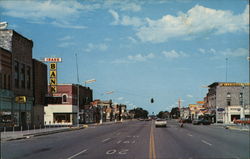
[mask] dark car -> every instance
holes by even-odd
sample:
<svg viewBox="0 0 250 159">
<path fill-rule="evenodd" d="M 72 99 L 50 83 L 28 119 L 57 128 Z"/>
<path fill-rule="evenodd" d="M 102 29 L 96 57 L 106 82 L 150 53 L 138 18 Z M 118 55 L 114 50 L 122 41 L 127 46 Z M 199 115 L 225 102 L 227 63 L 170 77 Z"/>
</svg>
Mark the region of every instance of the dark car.
<svg viewBox="0 0 250 159">
<path fill-rule="evenodd" d="M 209 125 L 212 123 L 208 120 L 204 119 L 195 119 L 197 120 L 193 120 L 192 124 L 193 122 L 193 125 L 198 125 L 202 124 L 203 125 Z"/>
</svg>

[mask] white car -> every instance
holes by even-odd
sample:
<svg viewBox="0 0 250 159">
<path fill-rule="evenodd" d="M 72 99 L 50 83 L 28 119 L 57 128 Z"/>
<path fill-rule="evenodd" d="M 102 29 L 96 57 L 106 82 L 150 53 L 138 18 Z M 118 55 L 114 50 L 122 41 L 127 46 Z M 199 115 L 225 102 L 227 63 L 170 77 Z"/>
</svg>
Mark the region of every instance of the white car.
<svg viewBox="0 0 250 159">
<path fill-rule="evenodd" d="M 155 127 L 166 127 L 167 125 L 167 121 L 164 119 L 156 119 L 155 122 Z"/>
</svg>

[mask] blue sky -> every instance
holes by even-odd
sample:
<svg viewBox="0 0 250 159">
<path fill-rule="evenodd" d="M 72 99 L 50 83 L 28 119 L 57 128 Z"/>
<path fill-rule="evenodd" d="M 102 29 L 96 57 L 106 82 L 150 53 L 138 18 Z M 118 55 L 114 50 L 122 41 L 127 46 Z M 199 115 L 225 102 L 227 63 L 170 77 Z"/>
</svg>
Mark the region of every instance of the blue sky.
<svg viewBox="0 0 250 159">
<path fill-rule="evenodd" d="M 245 0 L 163 0 L 156 1 L 152 0 L 145 1 L 127 0 L 111 0 L 103 1 L 91 0 L 72 0 L 68 1 L 58 0 L 28 1 L 0 0 L 0 21 L 7 21 L 9 24 L 8 28 L 13 29 L 30 39 L 34 41 L 33 57 L 39 59 L 46 57 L 61 57 L 63 62 L 58 65 L 58 83 L 77 83 L 76 70 L 76 52 L 79 68 L 80 82 L 95 78 L 96 82 L 87 85 L 94 90 L 94 98 L 105 99 L 111 99 L 118 103 L 128 104 L 128 108 L 140 107 L 156 113 L 162 110 L 168 110 L 177 105 L 178 98 L 182 98 L 182 105 L 186 106 L 203 99 L 207 92 L 207 88 L 202 87 L 215 82 L 224 82 L 226 78 L 226 58 L 228 58 L 228 69 L 227 82 L 249 82 L 249 62 L 247 58 L 249 54 L 249 2 Z M 150 104 L 150 98 L 154 98 L 156 103 Z M 115 91 L 111 94 L 103 94 L 108 91 Z"/>
</svg>

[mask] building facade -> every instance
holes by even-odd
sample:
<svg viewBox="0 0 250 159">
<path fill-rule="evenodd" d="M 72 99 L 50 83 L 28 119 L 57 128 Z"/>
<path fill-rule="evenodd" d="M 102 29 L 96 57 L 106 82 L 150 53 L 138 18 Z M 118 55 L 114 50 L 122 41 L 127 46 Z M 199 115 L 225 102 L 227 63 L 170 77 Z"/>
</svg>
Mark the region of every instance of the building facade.
<svg viewBox="0 0 250 159">
<path fill-rule="evenodd" d="M 14 122 L 13 123 L 12 108 L 12 104 L 14 96 L 14 94 L 12 90 L 12 56 L 11 52 L 0 47 L 0 120 L 1 126 L 7 127 L 9 126 L 13 126 Z"/>
<path fill-rule="evenodd" d="M 34 90 L 33 88 L 34 102 L 32 112 L 32 125 L 37 127 L 44 126 L 44 106 L 47 106 L 46 100 L 45 98 L 48 93 L 48 89 L 47 70 L 47 65 L 35 59 L 33 59 L 33 82 Z"/>
<path fill-rule="evenodd" d="M 228 83 L 222 82 L 216 82 L 208 86 L 209 88 L 206 99 L 205 104 L 211 112 L 215 117 L 215 122 L 220 123 L 231 123 L 236 119 L 245 118 L 250 118 L 249 93 L 249 88 L 250 84 L 248 83 L 238 83 L 232 82 Z"/>
<path fill-rule="evenodd" d="M 12 91 L 8 93 L 10 96 L 0 100 L 5 100 L 12 96 L 12 100 L 11 104 L 4 103 L 3 108 L 6 112 L 11 112 L 11 118 L 15 126 L 22 127 L 24 128 L 31 125 L 31 120 L 32 108 L 34 100 L 33 93 L 33 82 L 32 75 L 33 77 L 32 64 L 32 55 L 33 41 L 21 35 L 13 30 L 3 29 L 5 30 L 0 30 L 0 41 L 1 53 L 5 49 L 11 53 L 11 76 L 7 75 L 7 77 L 3 76 L 3 80 L 4 82 L 6 77 L 8 82 L 8 89 L 4 89 L 4 91 L 8 90 Z M 0 72 L 3 74 L 3 71 Z M 4 57 L 5 59 L 8 57 Z"/>
<path fill-rule="evenodd" d="M 92 117 L 90 116 L 92 115 L 86 113 L 89 107 L 88 106 L 92 100 L 92 90 L 88 87 L 84 87 L 80 85 L 74 84 L 58 84 L 57 87 L 57 92 L 47 97 L 47 101 L 48 105 L 46 106 L 45 107 L 45 116 L 44 114 L 45 125 L 52 125 L 54 124 L 59 125 L 57 124 L 64 125 L 75 125 L 79 123 L 86 122 L 86 118 Z M 48 86 L 48 90 L 50 93 L 50 86 Z"/>
</svg>

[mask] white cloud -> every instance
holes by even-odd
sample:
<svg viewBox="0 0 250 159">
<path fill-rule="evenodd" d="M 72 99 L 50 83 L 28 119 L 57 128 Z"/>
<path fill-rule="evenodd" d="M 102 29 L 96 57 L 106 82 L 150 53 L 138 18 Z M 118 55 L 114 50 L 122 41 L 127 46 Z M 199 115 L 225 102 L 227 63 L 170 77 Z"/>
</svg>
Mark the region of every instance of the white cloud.
<svg viewBox="0 0 250 159">
<path fill-rule="evenodd" d="M 134 63 L 139 62 L 145 62 L 156 57 L 155 56 L 153 53 L 150 53 L 146 55 L 139 54 L 132 56 L 134 55 L 129 55 L 127 58 L 123 59 L 117 59 L 111 62 L 111 63 L 118 64 Z"/>
<path fill-rule="evenodd" d="M 133 43 L 137 43 L 137 40 L 132 37 L 129 36 L 128 39 Z"/>
<path fill-rule="evenodd" d="M 212 48 L 206 50 L 201 48 L 199 48 L 198 51 L 204 54 L 208 54 L 216 56 L 215 58 L 219 58 L 220 56 L 235 57 L 248 56 L 249 54 L 249 49 L 245 48 L 238 48 L 234 49 L 228 48 L 224 50 L 216 50 Z"/>
<path fill-rule="evenodd" d="M 197 50 L 201 53 L 205 54 L 205 49 L 200 48 Z"/>
<path fill-rule="evenodd" d="M 167 41 L 171 38 L 175 38 L 188 36 L 189 39 L 198 35 L 205 34 L 220 34 L 227 33 L 231 32 L 231 33 L 240 31 L 249 32 L 249 5 L 247 5 L 245 10 L 242 14 L 236 15 L 229 11 L 219 10 L 208 8 L 198 5 L 197 5 L 192 8 L 186 13 L 180 13 L 179 16 L 166 15 L 161 18 L 162 19 L 154 20 L 147 18 L 147 25 L 144 25 L 138 29 L 137 35 L 139 39 L 145 42 L 149 42 L 158 43 Z"/>
<path fill-rule="evenodd" d="M 22 0 L 24 1 L 0 1 L 0 7 L 5 9 L 1 11 L 2 15 L 7 15 L 13 17 L 25 19 L 30 22 L 34 22 L 42 24 L 50 24 L 54 25 L 58 27 L 69 28 L 80 29 L 84 29 L 87 27 L 83 26 L 80 26 L 72 25 L 72 21 L 76 20 L 79 17 L 82 10 L 92 10 L 96 8 L 98 6 L 92 5 L 93 6 L 84 5 L 74 0 L 68 1 L 54 1 L 50 0 L 44 1 Z"/>
<path fill-rule="evenodd" d="M 187 97 L 192 98 L 193 98 L 193 95 L 189 94 L 188 93 Z"/>
<path fill-rule="evenodd" d="M 141 10 L 141 5 L 137 2 L 138 3 L 132 2 L 129 0 L 116 1 L 112 0 L 107 0 L 103 2 L 105 3 L 103 4 L 105 8 L 114 8 L 118 9 L 122 11 L 130 11 L 137 12 Z"/>
<path fill-rule="evenodd" d="M 128 60 L 136 62 L 141 62 L 146 61 L 150 59 L 153 59 L 155 57 L 153 53 L 150 53 L 150 54 L 143 56 L 145 55 L 139 54 L 138 54 L 134 56 L 130 55 L 128 56 Z"/>
<path fill-rule="evenodd" d="M 88 43 L 87 48 L 85 50 L 86 52 L 90 52 L 94 50 L 102 51 L 106 51 L 108 48 L 108 46 L 107 45 L 103 43 L 99 44 Z"/>
<path fill-rule="evenodd" d="M 120 101 L 124 99 L 124 97 L 120 97 L 116 99 Z"/>
<path fill-rule="evenodd" d="M 68 35 L 66 36 L 65 36 L 61 38 L 57 39 L 60 41 L 64 41 L 71 40 L 73 39 L 73 37 Z"/>
<path fill-rule="evenodd" d="M 174 50 L 170 50 L 172 51 L 163 51 L 162 53 L 165 57 L 170 58 L 174 59 L 173 58 L 187 57 L 188 55 L 185 53 L 181 51 L 179 52 L 178 52 Z"/>
<path fill-rule="evenodd" d="M 203 54 L 216 54 L 217 52 L 215 49 L 211 48 L 207 50 L 205 49 L 199 48 L 198 51 L 199 52 Z"/>
<path fill-rule="evenodd" d="M 114 21 L 110 24 L 115 25 L 133 26 L 138 27 L 143 25 L 144 24 L 143 20 L 139 19 L 141 18 L 135 17 L 124 16 L 120 17 L 119 15 L 116 11 L 112 10 L 109 10 L 109 12 L 112 16 L 114 19 Z"/>
<path fill-rule="evenodd" d="M 243 48 L 239 48 L 235 49 L 227 49 L 223 51 L 220 51 L 219 53 L 225 56 L 230 56 L 233 57 L 231 56 L 236 57 L 245 56 L 249 56 L 249 49 Z"/>
<path fill-rule="evenodd" d="M 76 45 L 74 42 L 63 42 L 59 44 L 58 47 L 60 47 L 64 48 Z"/>
</svg>

